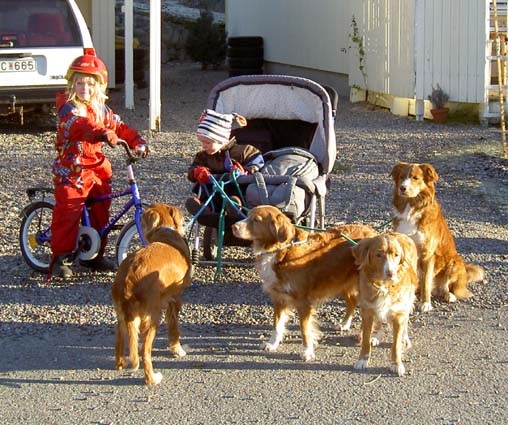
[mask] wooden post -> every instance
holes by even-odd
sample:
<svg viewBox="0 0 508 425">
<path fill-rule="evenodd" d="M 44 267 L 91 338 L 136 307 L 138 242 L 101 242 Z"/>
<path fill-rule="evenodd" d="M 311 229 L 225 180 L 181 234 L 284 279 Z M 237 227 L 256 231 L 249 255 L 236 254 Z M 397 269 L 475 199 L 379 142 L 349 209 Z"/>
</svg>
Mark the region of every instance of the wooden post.
<svg viewBox="0 0 508 425">
<path fill-rule="evenodd" d="M 497 8 L 497 0 L 493 0 L 494 20 L 496 43 L 496 52 L 497 60 L 499 93 L 500 115 L 501 133 L 502 137 L 503 155 L 504 159 L 508 158 L 508 151 L 506 137 L 505 113 L 504 106 L 504 92 L 506 80 L 504 69 L 502 65 L 502 58 L 501 60 L 502 51 L 505 51 L 505 47 L 501 44 L 501 36 L 499 33 L 498 17 Z"/>
</svg>

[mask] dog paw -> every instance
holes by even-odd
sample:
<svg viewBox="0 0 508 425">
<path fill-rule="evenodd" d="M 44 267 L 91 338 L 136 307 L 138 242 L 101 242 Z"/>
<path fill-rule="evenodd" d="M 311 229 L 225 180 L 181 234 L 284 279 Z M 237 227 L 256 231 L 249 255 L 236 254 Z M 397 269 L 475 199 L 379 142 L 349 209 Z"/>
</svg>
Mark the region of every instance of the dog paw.
<svg viewBox="0 0 508 425">
<path fill-rule="evenodd" d="M 371 345 L 372 347 L 376 347 L 380 345 L 380 339 L 379 339 L 375 336 L 373 337 L 371 337 Z"/>
<path fill-rule="evenodd" d="M 345 332 L 350 330 L 352 321 L 350 320 L 344 320 L 346 321 L 342 321 L 337 327 L 337 330 L 341 332 Z"/>
<path fill-rule="evenodd" d="M 405 375 L 405 368 L 403 364 L 404 363 L 393 363 L 390 369 L 391 369 L 391 371 L 395 373 L 400 377 Z"/>
<path fill-rule="evenodd" d="M 184 349 L 179 343 L 178 345 L 171 347 L 170 346 L 170 351 L 174 356 L 178 357 L 182 357 L 186 355 L 187 353 Z"/>
<path fill-rule="evenodd" d="M 127 365 L 127 363 L 124 358 L 120 359 L 115 363 L 115 366 L 116 370 L 124 370 L 124 369 Z"/>
<path fill-rule="evenodd" d="M 263 342 L 261 345 L 261 349 L 263 349 L 265 351 L 274 352 L 277 350 L 278 346 L 278 344 L 272 344 L 268 342 Z"/>
<path fill-rule="evenodd" d="M 445 295 L 445 301 L 447 301 L 449 303 L 453 303 L 457 301 L 457 298 L 453 293 L 449 292 L 446 294 Z"/>
<path fill-rule="evenodd" d="M 159 385 L 162 380 L 162 374 L 159 372 L 155 372 L 157 373 L 153 373 L 153 374 L 151 377 L 147 376 L 145 380 L 146 385 Z"/>
<path fill-rule="evenodd" d="M 313 349 L 307 349 L 305 347 L 301 355 L 302 359 L 306 362 L 315 360 L 315 354 Z"/>
<path fill-rule="evenodd" d="M 430 312 L 433 308 L 431 302 L 424 302 L 420 304 L 420 311 L 423 312 Z"/>
<path fill-rule="evenodd" d="M 368 368 L 368 364 L 369 360 L 367 359 L 359 359 L 354 365 L 354 369 L 359 370 L 365 370 Z"/>
</svg>

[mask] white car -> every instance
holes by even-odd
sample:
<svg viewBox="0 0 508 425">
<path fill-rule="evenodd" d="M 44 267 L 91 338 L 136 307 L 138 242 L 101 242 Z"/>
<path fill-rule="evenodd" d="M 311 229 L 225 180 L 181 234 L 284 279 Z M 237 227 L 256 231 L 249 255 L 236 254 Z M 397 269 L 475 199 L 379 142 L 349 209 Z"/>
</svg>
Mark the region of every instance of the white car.
<svg viewBox="0 0 508 425">
<path fill-rule="evenodd" d="M 40 109 L 48 112 L 55 104 L 55 97 L 57 92 L 65 90 L 67 83 L 65 77 L 67 68 L 75 57 L 85 54 L 95 54 L 91 37 L 84 19 L 74 0 L 0 0 L 0 115 L 19 114 L 22 122 L 24 112 Z"/>
</svg>

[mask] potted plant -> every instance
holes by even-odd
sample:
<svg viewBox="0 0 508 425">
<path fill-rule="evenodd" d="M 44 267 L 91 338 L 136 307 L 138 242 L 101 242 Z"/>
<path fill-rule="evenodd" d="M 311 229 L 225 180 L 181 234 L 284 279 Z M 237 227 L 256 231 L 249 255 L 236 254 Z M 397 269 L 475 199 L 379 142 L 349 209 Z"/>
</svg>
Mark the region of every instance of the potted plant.
<svg viewBox="0 0 508 425">
<path fill-rule="evenodd" d="M 445 123 L 448 115 L 449 108 L 445 108 L 445 104 L 449 99 L 449 95 L 441 88 L 439 84 L 436 84 L 436 87 L 432 86 L 432 91 L 428 98 L 431 102 L 434 108 L 430 111 L 436 123 Z"/>
</svg>

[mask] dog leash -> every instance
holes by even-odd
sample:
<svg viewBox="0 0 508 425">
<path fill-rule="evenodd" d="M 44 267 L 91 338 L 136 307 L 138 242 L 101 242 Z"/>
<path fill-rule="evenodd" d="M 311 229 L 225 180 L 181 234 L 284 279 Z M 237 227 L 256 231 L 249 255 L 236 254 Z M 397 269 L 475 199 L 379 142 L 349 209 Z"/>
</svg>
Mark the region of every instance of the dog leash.
<svg viewBox="0 0 508 425">
<path fill-rule="evenodd" d="M 314 228 L 306 226 L 299 225 L 295 225 L 295 227 L 300 228 L 305 230 L 309 230 L 313 231 L 324 232 L 328 230 L 321 228 Z M 340 236 L 350 243 L 355 246 L 359 244 L 354 240 L 345 234 L 344 233 L 340 233 Z"/>
<path fill-rule="evenodd" d="M 262 256 L 276 253 L 277 252 L 281 251 L 290 247 L 307 243 L 308 241 L 306 238 L 305 240 L 295 241 L 294 240 L 289 243 L 279 247 L 276 249 L 272 251 L 265 252 L 254 254 L 257 256 Z"/>
</svg>

